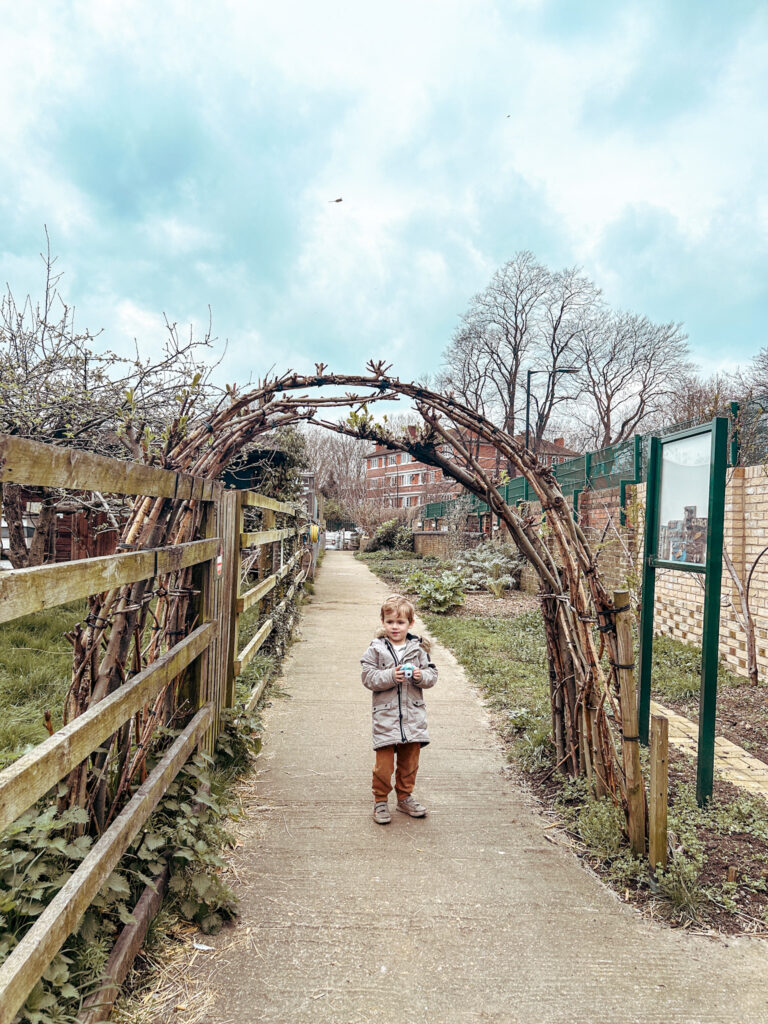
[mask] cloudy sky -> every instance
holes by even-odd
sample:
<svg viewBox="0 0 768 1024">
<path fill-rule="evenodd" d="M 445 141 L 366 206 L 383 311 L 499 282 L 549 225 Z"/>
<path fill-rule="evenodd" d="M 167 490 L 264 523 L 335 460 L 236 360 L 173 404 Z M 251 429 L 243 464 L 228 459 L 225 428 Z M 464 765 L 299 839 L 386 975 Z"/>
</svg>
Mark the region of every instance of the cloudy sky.
<svg viewBox="0 0 768 1024">
<path fill-rule="evenodd" d="M 135 337 L 147 352 L 162 338 L 162 317 L 204 326 L 211 306 L 215 334 L 229 347 L 220 373 L 241 382 L 272 367 L 306 370 L 318 359 L 341 371 L 360 369 L 369 355 L 389 358 L 403 377 L 433 372 L 467 301 L 516 250 L 529 249 L 553 270 L 577 263 L 601 287 L 610 303 L 661 320 L 684 321 L 695 357 L 706 371 L 749 358 L 767 343 L 768 283 L 768 8 L 759 0 L 717 2 L 583 0 L 391 0 L 386 4 L 308 0 L 122 1 L 32 0 L 4 4 L 0 54 L 0 277 L 17 295 L 40 293 L 44 225 L 48 228 L 66 298 L 77 306 L 80 326 L 105 330 L 98 343 L 121 350 Z"/>
</svg>

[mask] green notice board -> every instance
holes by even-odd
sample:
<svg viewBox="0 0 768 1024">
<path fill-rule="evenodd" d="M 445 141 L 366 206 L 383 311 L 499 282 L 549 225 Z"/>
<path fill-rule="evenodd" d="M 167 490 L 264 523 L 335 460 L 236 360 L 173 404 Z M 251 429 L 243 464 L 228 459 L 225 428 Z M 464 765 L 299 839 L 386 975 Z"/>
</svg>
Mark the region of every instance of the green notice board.
<svg viewBox="0 0 768 1024">
<path fill-rule="evenodd" d="M 657 569 L 699 573 L 704 575 L 704 606 L 702 626 L 702 662 L 697 769 L 697 800 L 701 806 L 711 797 L 713 780 L 723 536 L 723 528 L 728 442 L 728 419 L 719 416 L 710 423 L 663 438 L 652 437 L 647 474 L 645 538 L 642 577 L 639 719 L 641 741 L 647 744 L 649 735 L 654 621 L 655 579 Z"/>
</svg>

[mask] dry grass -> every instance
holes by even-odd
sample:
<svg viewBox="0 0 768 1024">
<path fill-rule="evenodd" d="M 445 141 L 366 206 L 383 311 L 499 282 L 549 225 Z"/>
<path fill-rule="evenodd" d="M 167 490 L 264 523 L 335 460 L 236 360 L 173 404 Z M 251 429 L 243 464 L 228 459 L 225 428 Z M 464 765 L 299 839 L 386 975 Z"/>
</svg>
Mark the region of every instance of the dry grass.
<svg viewBox="0 0 768 1024">
<path fill-rule="evenodd" d="M 261 955 L 255 934 L 249 927 L 225 928 L 217 936 L 206 935 L 193 925 L 181 921 L 166 905 L 151 924 L 145 945 L 137 957 L 109 1020 L 115 1024 L 196 1024 L 209 1019 L 209 1012 L 220 994 L 216 986 L 217 964 L 224 965 L 231 954 L 244 949 L 257 956 Z M 252 842 L 257 813 L 275 809 L 261 804 L 255 787 L 260 774 L 267 770 L 258 756 L 250 770 L 237 778 L 231 789 L 235 810 L 227 820 L 227 831 L 233 839 L 230 846 L 221 853 L 230 882 L 239 880 L 237 869 L 238 851 L 247 835 Z M 214 966 L 200 972 L 194 968 L 204 960 L 213 961 Z"/>
</svg>

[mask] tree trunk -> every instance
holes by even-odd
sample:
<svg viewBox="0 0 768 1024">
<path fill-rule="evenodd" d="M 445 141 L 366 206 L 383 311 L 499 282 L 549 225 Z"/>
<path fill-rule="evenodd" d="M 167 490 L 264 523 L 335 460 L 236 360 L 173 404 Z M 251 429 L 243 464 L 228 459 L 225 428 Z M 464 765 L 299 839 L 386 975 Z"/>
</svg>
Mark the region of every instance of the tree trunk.
<svg viewBox="0 0 768 1024">
<path fill-rule="evenodd" d="M 30 564 L 29 555 L 23 523 L 23 512 L 25 504 L 21 496 L 21 489 L 18 484 L 2 483 L 2 502 L 3 514 L 8 530 L 8 556 L 14 569 L 27 568 Z"/>
<path fill-rule="evenodd" d="M 27 503 L 22 495 L 22 489 L 19 485 L 5 482 L 2 486 L 2 497 L 3 515 L 9 531 L 8 545 L 9 559 L 14 569 L 25 568 L 44 564 L 51 524 L 54 520 L 56 511 L 56 501 L 53 492 L 46 488 L 40 490 L 41 509 L 37 517 L 31 543 L 27 544 L 24 519 Z"/>
</svg>

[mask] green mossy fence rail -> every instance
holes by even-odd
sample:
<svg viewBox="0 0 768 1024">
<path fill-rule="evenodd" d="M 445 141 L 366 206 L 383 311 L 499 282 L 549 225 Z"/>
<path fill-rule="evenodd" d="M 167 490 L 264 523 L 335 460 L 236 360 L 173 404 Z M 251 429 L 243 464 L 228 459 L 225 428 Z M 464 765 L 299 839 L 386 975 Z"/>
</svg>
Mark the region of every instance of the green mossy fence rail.
<svg viewBox="0 0 768 1024">
<path fill-rule="evenodd" d="M 292 603 L 301 580 L 299 540 L 308 518 L 302 508 L 255 493 L 226 490 L 218 482 L 0 434 L 0 482 L 125 495 L 185 499 L 203 503 L 202 538 L 188 543 L 0 573 L 0 624 L 125 584 L 157 577 L 189 566 L 199 566 L 201 593 L 197 626 L 155 661 L 126 679 L 116 690 L 0 773 L 0 833 L 43 797 L 176 678 L 186 672 L 194 687 L 191 720 L 34 924 L 0 966 L 0 1024 L 10 1024 L 54 957 L 72 932 L 184 764 L 199 748 L 211 752 L 219 731 L 222 709 L 234 706 L 236 678 L 274 629 L 276 620 Z M 239 614 L 258 603 L 269 616 L 243 651 L 238 651 Z M 240 595 L 241 563 L 244 551 L 258 562 L 259 582 L 244 594 Z M 263 530 L 248 533 L 243 528 L 243 511 L 247 506 L 261 510 Z M 248 701 L 252 708 L 262 691 L 258 686 Z"/>
</svg>

